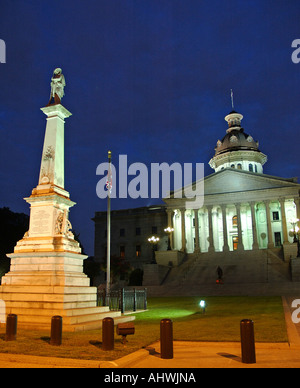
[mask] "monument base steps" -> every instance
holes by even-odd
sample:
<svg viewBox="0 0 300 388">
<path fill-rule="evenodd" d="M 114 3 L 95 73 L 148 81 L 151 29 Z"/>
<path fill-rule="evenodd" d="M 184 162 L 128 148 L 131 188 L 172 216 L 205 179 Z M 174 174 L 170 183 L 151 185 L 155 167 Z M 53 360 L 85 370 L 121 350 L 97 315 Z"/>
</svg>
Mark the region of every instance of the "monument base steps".
<svg viewBox="0 0 300 388">
<path fill-rule="evenodd" d="M 10 254 L 11 260 L 10 271 L 2 279 L 2 284 L 0 288 L 0 299 L 4 302 L 6 315 L 12 313 L 18 315 L 18 327 L 27 329 L 48 330 L 51 326 L 51 319 L 55 314 L 63 317 L 63 331 L 75 331 L 101 328 L 103 318 L 108 317 L 113 317 L 117 323 L 131 320 L 135 317 L 123 317 L 119 311 L 109 311 L 109 307 L 97 307 L 97 287 L 89 287 L 90 281 L 86 274 L 82 273 L 84 255 L 67 252 L 32 252 L 26 253 Z"/>
</svg>

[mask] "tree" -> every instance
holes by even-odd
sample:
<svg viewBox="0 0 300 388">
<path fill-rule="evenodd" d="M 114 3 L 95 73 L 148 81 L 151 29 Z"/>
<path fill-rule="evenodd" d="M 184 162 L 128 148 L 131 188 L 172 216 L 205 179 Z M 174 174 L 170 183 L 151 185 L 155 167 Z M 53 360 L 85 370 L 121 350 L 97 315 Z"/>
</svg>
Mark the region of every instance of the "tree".
<svg viewBox="0 0 300 388">
<path fill-rule="evenodd" d="M 130 274 L 129 277 L 129 286 L 142 286 L 143 278 L 143 270 L 139 268 L 135 268 Z"/>
<path fill-rule="evenodd" d="M 126 276 L 130 270 L 130 266 L 129 262 L 125 261 L 124 258 L 117 256 L 112 255 L 110 261 L 110 269 L 112 281 L 113 284 L 117 279 L 123 280 L 127 277 Z M 106 258 L 105 258 L 103 263 L 101 267 L 102 270 L 106 272 L 107 265 Z"/>
<path fill-rule="evenodd" d="M 17 242 L 23 237 L 25 233 L 29 228 L 29 216 L 23 213 L 15 213 L 11 211 L 8 207 L 0 208 L 0 278 L 7 272 L 9 271 L 10 265 L 10 259 L 5 255 L 8 253 L 12 253 Z"/>
<path fill-rule="evenodd" d="M 95 261 L 93 256 L 91 256 L 89 257 L 83 261 L 83 271 L 90 279 L 90 284 L 92 287 L 94 277 L 99 276 L 101 271 L 101 267 L 100 263 Z"/>
</svg>

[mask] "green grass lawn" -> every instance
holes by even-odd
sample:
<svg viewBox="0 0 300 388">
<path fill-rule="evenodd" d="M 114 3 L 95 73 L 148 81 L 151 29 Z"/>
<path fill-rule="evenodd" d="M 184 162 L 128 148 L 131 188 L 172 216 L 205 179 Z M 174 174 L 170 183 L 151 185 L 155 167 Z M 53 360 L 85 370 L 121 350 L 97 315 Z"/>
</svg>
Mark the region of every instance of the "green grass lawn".
<svg viewBox="0 0 300 388">
<path fill-rule="evenodd" d="M 199 304 L 201 298 L 191 297 L 184 297 L 180 298 L 154 298 L 150 300 L 148 305 L 149 311 L 136 315 L 136 325 L 151 325 L 155 326 L 162 318 L 169 318 L 173 320 L 173 336 L 175 340 L 214 341 L 240 341 L 240 321 L 245 318 L 254 320 L 255 336 L 256 341 L 263 342 L 287 342 L 287 338 L 286 327 L 282 305 L 281 297 L 207 297 L 203 298 L 206 302 L 205 314 L 203 314 Z M 156 333 L 159 337 L 159 326 Z"/>
<path fill-rule="evenodd" d="M 125 347 L 120 341 L 120 337 L 115 334 L 115 351 L 101 351 L 102 330 L 73 333 L 63 333 L 62 345 L 57 347 L 49 344 L 49 332 L 18 330 L 17 341 L 9 342 L 4 341 L 5 330 L 0 328 L 0 353 L 15 353 L 45 356 L 63 357 L 87 359 L 110 360 L 116 359 L 151 344 L 160 338 L 160 319 L 169 318 L 173 320 L 173 334 L 174 340 L 198 341 L 240 341 L 240 320 L 247 318 L 254 320 L 255 338 L 257 342 L 287 342 L 287 335 L 281 297 L 205 297 L 206 305 L 206 311 L 204 315 L 198 305 L 200 298 L 192 297 L 173 298 L 148 298 L 148 311 L 136 314 L 135 327 L 135 335 L 128 337 L 128 342 Z"/>
</svg>

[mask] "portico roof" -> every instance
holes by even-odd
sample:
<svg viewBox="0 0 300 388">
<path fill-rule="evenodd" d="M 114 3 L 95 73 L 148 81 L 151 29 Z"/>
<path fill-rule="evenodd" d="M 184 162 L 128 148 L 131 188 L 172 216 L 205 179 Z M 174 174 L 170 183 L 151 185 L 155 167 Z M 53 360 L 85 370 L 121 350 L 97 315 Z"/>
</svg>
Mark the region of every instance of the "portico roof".
<svg viewBox="0 0 300 388">
<path fill-rule="evenodd" d="M 300 184 L 297 182 L 297 178 L 284 178 L 263 174 L 255 173 L 243 170 L 234 169 L 230 168 L 226 168 L 203 178 L 203 179 L 193 183 L 171 193 L 170 197 L 163 200 L 171 207 L 176 204 L 183 206 L 185 201 L 189 198 L 192 198 L 192 194 L 197 195 L 204 195 L 204 204 L 211 204 L 250 201 L 262 201 L 268 199 L 272 200 L 281 197 L 299 197 Z"/>
</svg>

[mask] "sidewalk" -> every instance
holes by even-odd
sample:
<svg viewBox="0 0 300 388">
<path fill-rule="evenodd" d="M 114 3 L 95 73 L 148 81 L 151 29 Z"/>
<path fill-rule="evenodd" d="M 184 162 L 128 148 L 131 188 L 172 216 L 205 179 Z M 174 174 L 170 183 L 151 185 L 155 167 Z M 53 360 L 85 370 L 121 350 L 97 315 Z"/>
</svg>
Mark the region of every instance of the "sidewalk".
<svg viewBox="0 0 300 388">
<path fill-rule="evenodd" d="M 144 349 L 122 358 L 113 362 L 100 363 L 100 367 L 105 368 L 187 368 L 300 368 L 300 348 L 292 348 L 287 344 L 256 344 L 256 364 L 244 364 L 241 360 L 241 348 L 239 343 L 229 343 L 189 342 L 175 341 L 173 349 L 174 351 L 174 358 L 169 360 L 160 358 L 160 346 L 159 342 L 155 343 L 148 350 Z"/>
<path fill-rule="evenodd" d="M 82 360 L 76 359 L 62 358 L 39 356 L 35 356 L 19 354 L 0 353 L 0 368 L 100 368 L 100 361 L 90 360 Z"/>
</svg>

